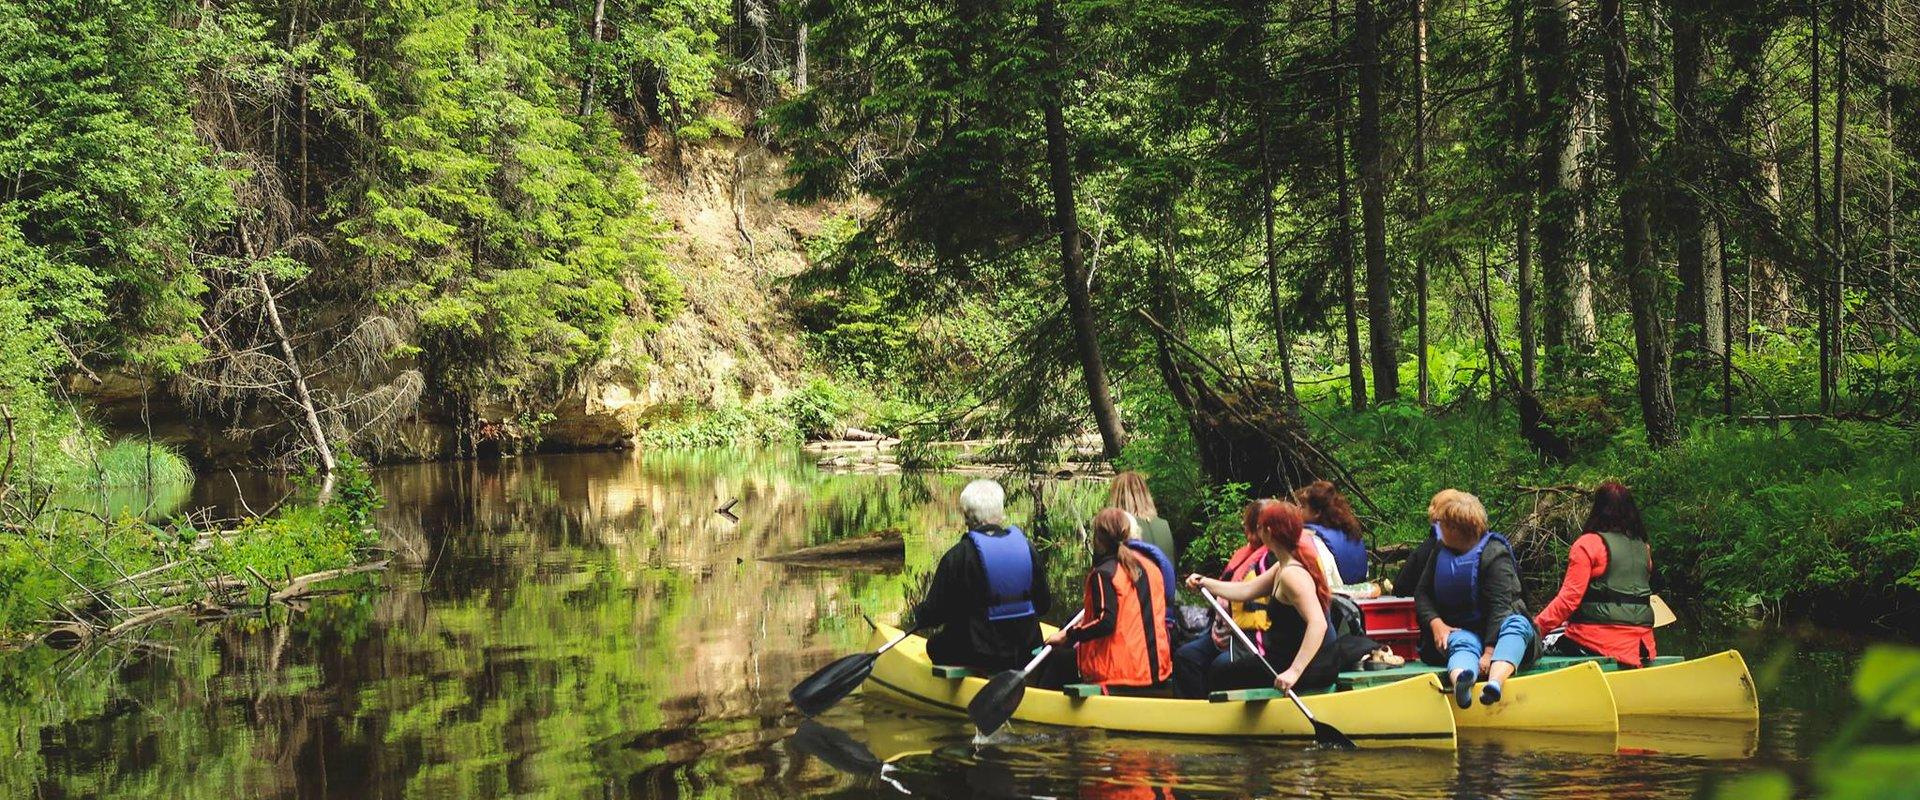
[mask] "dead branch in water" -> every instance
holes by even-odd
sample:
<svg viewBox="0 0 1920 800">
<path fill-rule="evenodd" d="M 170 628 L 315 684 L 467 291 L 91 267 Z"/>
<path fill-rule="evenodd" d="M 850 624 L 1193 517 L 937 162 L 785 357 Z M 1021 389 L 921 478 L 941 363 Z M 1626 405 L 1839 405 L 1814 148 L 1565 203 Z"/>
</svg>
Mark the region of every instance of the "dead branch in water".
<svg viewBox="0 0 1920 800">
<path fill-rule="evenodd" d="M 182 615 L 204 618 L 230 615 L 235 608 L 232 604 L 242 599 L 241 593 L 252 584 L 247 581 L 234 578 L 222 578 L 200 583 L 186 581 L 153 588 L 151 593 L 162 597 L 198 588 L 207 591 L 206 596 L 173 605 L 154 605 L 113 609 L 131 616 L 110 625 L 60 604 L 71 617 L 65 620 L 48 620 L 53 627 L 35 639 L 56 648 L 67 649 L 97 639 L 113 639 L 163 620 Z M 325 570 L 294 577 L 277 587 L 249 566 L 247 570 L 267 591 L 266 603 L 280 602 L 294 608 L 296 600 L 311 593 L 319 584 L 349 576 L 385 570 L 391 562 L 381 560 L 344 568 Z"/>
</svg>

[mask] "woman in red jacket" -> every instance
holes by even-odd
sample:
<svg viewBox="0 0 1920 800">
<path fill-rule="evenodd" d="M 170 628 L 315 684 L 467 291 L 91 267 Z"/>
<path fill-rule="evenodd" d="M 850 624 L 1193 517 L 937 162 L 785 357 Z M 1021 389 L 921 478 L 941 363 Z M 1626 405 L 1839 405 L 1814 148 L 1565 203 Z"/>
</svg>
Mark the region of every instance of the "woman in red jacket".
<svg viewBox="0 0 1920 800">
<path fill-rule="evenodd" d="M 1548 651 L 1560 655 L 1604 655 L 1628 667 L 1642 667 L 1657 654 L 1653 629 L 1653 614 L 1650 602 L 1652 562 L 1650 548 L 1642 517 L 1627 486 L 1609 481 L 1596 488 L 1591 511 L 1580 536 L 1570 548 L 1568 570 L 1556 596 L 1533 621 L 1538 631 L 1546 632 L 1565 624 L 1565 633 Z"/>
</svg>

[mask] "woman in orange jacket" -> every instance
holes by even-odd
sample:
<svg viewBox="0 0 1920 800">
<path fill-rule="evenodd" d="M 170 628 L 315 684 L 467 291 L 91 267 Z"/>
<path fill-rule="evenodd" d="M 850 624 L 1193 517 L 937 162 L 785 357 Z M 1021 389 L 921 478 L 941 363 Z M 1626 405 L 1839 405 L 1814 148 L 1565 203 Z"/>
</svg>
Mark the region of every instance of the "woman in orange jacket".
<svg viewBox="0 0 1920 800">
<path fill-rule="evenodd" d="M 1164 683 L 1171 677 L 1173 666 L 1166 611 L 1172 587 L 1165 587 L 1159 568 L 1126 545 L 1133 525 L 1128 513 L 1117 508 L 1106 508 L 1094 517 L 1092 529 L 1093 567 L 1085 578 L 1084 613 L 1079 624 L 1061 630 L 1047 641 L 1054 646 L 1071 644 L 1080 682 L 1113 687 L 1145 688 Z"/>
</svg>

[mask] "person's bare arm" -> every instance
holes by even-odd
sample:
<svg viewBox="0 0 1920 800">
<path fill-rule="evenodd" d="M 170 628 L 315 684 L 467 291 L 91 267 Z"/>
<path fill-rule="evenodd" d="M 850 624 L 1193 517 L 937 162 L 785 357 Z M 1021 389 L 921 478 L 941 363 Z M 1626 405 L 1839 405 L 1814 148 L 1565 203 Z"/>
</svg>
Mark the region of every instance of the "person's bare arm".
<svg viewBox="0 0 1920 800">
<path fill-rule="evenodd" d="M 1272 593 L 1275 574 L 1283 570 L 1277 569 L 1270 569 L 1265 572 L 1242 581 L 1236 582 L 1218 580 L 1197 575 L 1190 575 L 1186 582 L 1187 587 L 1194 589 L 1206 589 L 1222 600 L 1242 602 L 1259 598 Z"/>
</svg>

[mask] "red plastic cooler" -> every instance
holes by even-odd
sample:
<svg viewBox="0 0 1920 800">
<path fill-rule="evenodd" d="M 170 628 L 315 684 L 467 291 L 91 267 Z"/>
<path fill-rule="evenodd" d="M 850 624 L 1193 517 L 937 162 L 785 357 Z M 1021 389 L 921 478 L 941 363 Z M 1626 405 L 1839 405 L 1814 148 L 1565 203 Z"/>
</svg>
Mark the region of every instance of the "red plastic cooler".
<svg viewBox="0 0 1920 800">
<path fill-rule="evenodd" d="M 1417 650 L 1420 633 L 1418 626 L 1414 599 L 1410 597 L 1383 596 L 1376 598 L 1356 600 L 1363 613 L 1367 636 L 1392 650 L 1396 654 L 1412 661 L 1418 660 Z"/>
</svg>

